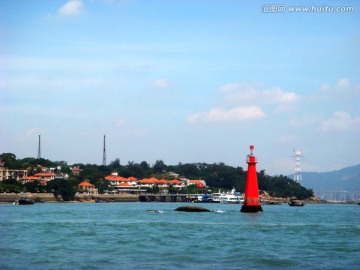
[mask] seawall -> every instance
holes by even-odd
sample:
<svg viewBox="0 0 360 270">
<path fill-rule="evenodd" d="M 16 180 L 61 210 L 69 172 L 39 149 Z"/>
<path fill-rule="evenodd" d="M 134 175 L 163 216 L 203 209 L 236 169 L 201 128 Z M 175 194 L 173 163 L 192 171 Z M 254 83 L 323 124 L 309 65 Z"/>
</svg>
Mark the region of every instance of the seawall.
<svg viewBox="0 0 360 270">
<path fill-rule="evenodd" d="M 44 202 L 55 202 L 57 201 L 53 193 L 23 193 L 19 194 L 15 193 L 0 193 L 0 203 L 12 203 L 21 198 L 25 198 L 26 197 L 30 199 L 34 200 L 37 202 L 43 201 Z"/>
<path fill-rule="evenodd" d="M 75 198 L 75 201 L 84 202 L 89 202 L 96 201 L 100 200 L 106 202 L 138 202 L 139 200 L 139 195 L 127 194 L 107 194 L 93 195 L 81 194 L 77 194 Z"/>
<path fill-rule="evenodd" d="M 57 198 L 51 193 L 23 193 L 19 194 L 13 193 L 0 193 L 0 203 L 12 203 L 22 198 L 26 197 L 35 201 L 36 202 L 63 202 L 61 196 Z M 98 195 L 76 194 L 74 202 L 94 202 L 100 200 L 107 202 L 139 202 L 139 196 L 137 195 L 128 194 L 108 195 L 100 194 L 102 195 Z"/>
</svg>

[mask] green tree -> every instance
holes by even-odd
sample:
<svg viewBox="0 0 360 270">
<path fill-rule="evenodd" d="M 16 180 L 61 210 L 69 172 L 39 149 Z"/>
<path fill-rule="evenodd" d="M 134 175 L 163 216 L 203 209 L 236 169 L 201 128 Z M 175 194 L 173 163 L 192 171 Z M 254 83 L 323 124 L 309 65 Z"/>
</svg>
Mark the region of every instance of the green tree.
<svg viewBox="0 0 360 270">
<path fill-rule="evenodd" d="M 48 182 L 46 187 L 48 192 L 52 192 L 57 198 L 60 194 L 64 201 L 71 201 L 75 199 L 75 195 L 77 190 L 77 186 L 78 182 L 70 180 L 56 179 Z"/>
<path fill-rule="evenodd" d="M 37 164 L 38 164 L 44 167 L 55 167 L 56 165 L 55 163 L 47 159 L 41 158 L 40 159 L 36 159 Z"/>
<path fill-rule="evenodd" d="M 10 169 L 15 169 L 16 161 L 16 155 L 12 153 L 4 153 L 0 155 L 0 160 L 4 165 L 6 167 Z"/>
<path fill-rule="evenodd" d="M 170 184 L 168 190 L 169 193 L 172 194 L 178 194 L 179 192 L 179 190 L 172 185 L 174 184 Z"/>
<path fill-rule="evenodd" d="M 35 181 L 26 183 L 23 185 L 27 192 L 36 193 L 41 192 L 45 192 L 46 190 L 44 186 L 42 186 L 40 181 L 36 180 Z"/>
<path fill-rule="evenodd" d="M 110 163 L 109 167 L 110 167 L 114 170 L 119 168 L 121 167 L 120 163 L 120 159 L 118 158 L 115 159 L 115 160 Z"/>
<path fill-rule="evenodd" d="M 5 193 L 3 192 L 10 193 L 19 193 L 25 191 L 25 189 L 21 184 L 21 183 L 14 179 L 7 179 L 9 180 L 5 180 L 1 182 L 0 183 L 0 193 Z"/>
<path fill-rule="evenodd" d="M 147 187 L 147 192 L 153 194 L 158 194 L 160 193 L 160 189 L 158 185 L 153 185 L 152 187 L 148 188 Z"/>
<path fill-rule="evenodd" d="M 198 192 L 197 193 L 197 189 L 196 185 L 190 185 L 186 187 L 185 187 L 182 192 L 186 194 L 197 194 Z"/>
<path fill-rule="evenodd" d="M 162 172 L 166 171 L 167 166 L 165 164 L 162 160 L 157 160 L 154 165 L 152 169 L 153 169 L 153 173 L 164 173 Z"/>
<path fill-rule="evenodd" d="M 197 164 L 196 163 L 188 164 L 183 164 L 179 163 L 178 168 L 178 170 L 177 170 L 179 174 L 192 179 L 197 179 L 201 177 L 201 172 Z"/>
<path fill-rule="evenodd" d="M 104 193 L 105 190 L 109 190 L 111 189 L 108 185 L 107 181 L 100 178 L 101 179 L 94 180 L 90 182 L 95 185 L 96 189 L 97 187 L 100 194 Z"/>
</svg>

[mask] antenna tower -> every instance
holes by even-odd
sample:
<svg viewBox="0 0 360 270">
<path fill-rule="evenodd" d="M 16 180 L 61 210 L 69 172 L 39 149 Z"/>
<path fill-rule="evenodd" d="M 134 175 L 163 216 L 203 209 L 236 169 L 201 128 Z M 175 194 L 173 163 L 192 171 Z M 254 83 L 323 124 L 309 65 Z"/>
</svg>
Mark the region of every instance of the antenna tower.
<svg viewBox="0 0 360 270">
<path fill-rule="evenodd" d="M 41 135 L 39 135 L 38 150 L 38 154 L 37 159 L 41 159 Z"/>
<path fill-rule="evenodd" d="M 103 151 L 103 164 L 101 165 L 106 166 L 106 147 L 105 138 L 105 134 L 104 136 Z"/>
<path fill-rule="evenodd" d="M 301 158 L 303 157 L 302 152 L 302 150 L 295 150 L 295 149 L 293 150 L 295 154 L 294 156 L 295 158 L 295 166 L 294 181 L 300 184 L 301 184 L 302 180 L 301 169 Z"/>
</svg>

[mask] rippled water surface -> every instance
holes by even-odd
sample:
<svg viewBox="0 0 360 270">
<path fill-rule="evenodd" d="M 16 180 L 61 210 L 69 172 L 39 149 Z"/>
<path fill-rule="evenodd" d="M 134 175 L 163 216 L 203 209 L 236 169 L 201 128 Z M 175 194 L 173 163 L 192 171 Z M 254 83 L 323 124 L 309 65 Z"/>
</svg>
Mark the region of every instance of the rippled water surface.
<svg viewBox="0 0 360 270">
<path fill-rule="evenodd" d="M 250 269 L 360 269 L 360 205 L 330 205 L 308 204 L 303 207 L 290 207 L 286 205 L 263 206 L 264 212 L 255 214 L 241 213 L 239 205 L 208 204 L 198 205 L 217 211 L 200 213 L 175 212 L 176 207 L 190 204 L 176 203 L 47 203 L 21 206 L 4 204 L 0 205 L 0 269 Z M 160 210 L 153 213 L 146 210 Z"/>
</svg>

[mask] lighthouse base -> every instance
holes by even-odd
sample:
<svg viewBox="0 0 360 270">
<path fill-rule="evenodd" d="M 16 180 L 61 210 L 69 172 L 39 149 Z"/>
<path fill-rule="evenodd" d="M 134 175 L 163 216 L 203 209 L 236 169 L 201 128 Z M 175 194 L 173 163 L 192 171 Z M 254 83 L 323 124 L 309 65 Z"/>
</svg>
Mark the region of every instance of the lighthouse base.
<svg viewBox="0 0 360 270">
<path fill-rule="evenodd" d="M 262 205 L 254 206 L 243 205 L 240 211 L 242 212 L 253 213 L 261 211 L 263 211 L 262 207 L 260 206 Z"/>
</svg>

